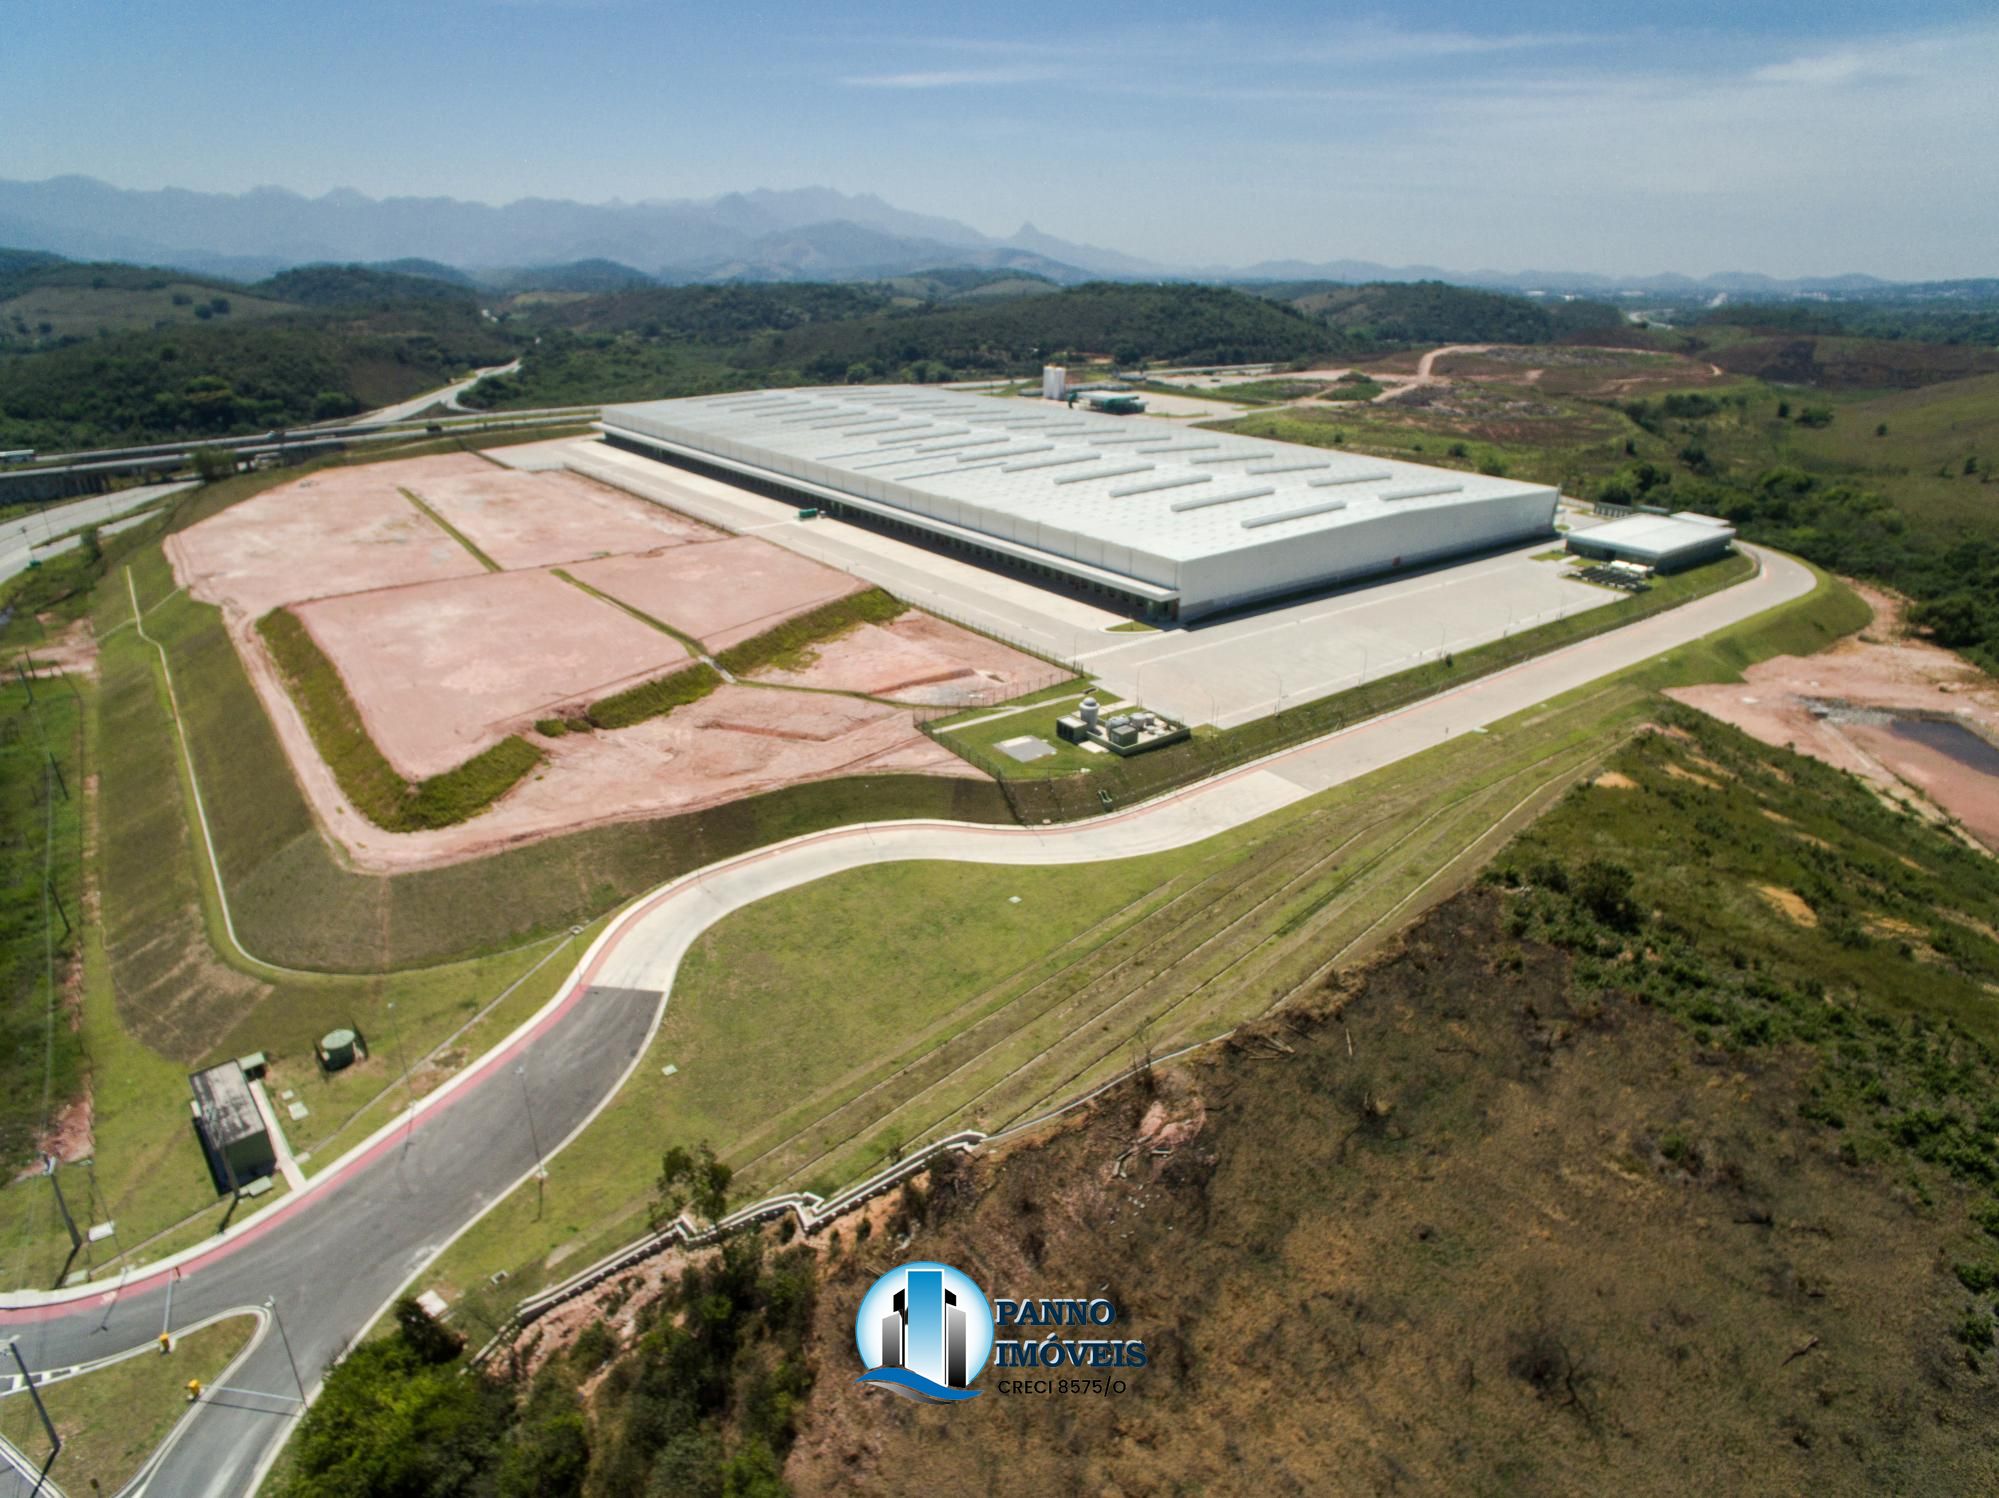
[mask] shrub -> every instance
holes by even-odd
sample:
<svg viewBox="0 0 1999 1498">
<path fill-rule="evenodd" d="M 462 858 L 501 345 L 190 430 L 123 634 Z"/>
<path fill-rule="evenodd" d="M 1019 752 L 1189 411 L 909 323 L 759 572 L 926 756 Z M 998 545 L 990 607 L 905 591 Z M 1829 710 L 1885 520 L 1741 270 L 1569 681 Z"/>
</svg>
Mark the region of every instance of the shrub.
<svg viewBox="0 0 1999 1498">
<path fill-rule="evenodd" d="M 1579 870 L 1572 892 L 1578 903 L 1599 921 L 1615 930 L 1628 931 L 1637 926 L 1638 910 L 1631 897 L 1634 879 L 1630 870 L 1619 864 L 1601 859 L 1591 859 Z"/>
<path fill-rule="evenodd" d="M 720 675 L 708 665 L 697 663 L 615 694 L 590 705 L 585 714 L 588 724 L 599 729 L 618 729 L 632 726 L 702 699 L 722 683 Z"/>
<path fill-rule="evenodd" d="M 879 588 L 871 588 L 805 612 L 765 632 L 718 653 L 717 663 L 734 675 L 747 675 L 767 665 L 780 664 L 815 644 L 863 623 L 886 624 L 906 611 L 907 605 Z"/>
</svg>

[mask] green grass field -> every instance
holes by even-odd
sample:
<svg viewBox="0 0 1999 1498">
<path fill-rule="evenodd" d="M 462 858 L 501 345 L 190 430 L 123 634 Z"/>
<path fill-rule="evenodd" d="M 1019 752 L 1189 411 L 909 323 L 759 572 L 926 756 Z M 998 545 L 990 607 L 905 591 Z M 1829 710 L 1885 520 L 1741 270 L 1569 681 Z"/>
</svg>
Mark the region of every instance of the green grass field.
<svg viewBox="0 0 1999 1498">
<path fill-rule="evenodd" d="M 1623 444 L 1644 434 L 1620 412 L 1583 398 L 1551 396 L 1528 386 L 1457 386 L 1449 402 L 1427 407 L 1357 403 L 1341 409 L 1297 408 L 1251 414 L 1216 426 L 1223 430 L 1312 446 L 1344 448 L 1355 452 L 1472 471 L 1500 468 L 1507 477 L 1566 486 L 1578 475 L 1610 471 L 1628 459 Z"/>
<path fill-rule="evenodd" d="M 0 329 L 18 338 L 91 337 L 105 330 L 131 331 L 203 321 L 197 310 L 207 308 L 210 322 L 233 322 L 298 312 L 289 304 L 231 290 L 225 295 L 230 310 L 218 318 L 211 304 L 220 293 L 214 285 L 168 280 L 157 287 L 98 288 L 60 285 L 41 286 L 0 302 Z"/>
<path fill-rule="evenodd" d="M 736 1200 L 790 1186 L 830 1191 L 877 1167 L 896 1150 L 965 1126 L 996 1130 L 1117 1073 L 1145 1046 L 1161 1054 L 1262 1012 L 1332 960 L 1352 960 L 1472 876 L 1482 861 L 1658 708 L 1658 686 L 1732 678 L 1754 658 L 1821 646 L 1865 623 L 1868 610 L 1848 590 L 1823 577 L 1814 594 L 1696 644 L 1191 849 L 1091 868 L 1025 869 L 907 863 L 837 875 L 734 913 L 703 934 L 685 960 L 655 1046 L 617 1101 L 552 1165 L 541 1219 L 532 1192 L 512 1197 L 455 1245 L 427 1278 L 496 1319 L 515 1298 L 586 1263 L 639 1231 L 659 1151 L 708 1139 L 737 1171 Z M 513 1276 L 499 1293 L 482 1286 L 501 1267 Z"/>
<path fill-rule="evenodd" d="M 1889 492 L 1915 525 L 1938 536 L 1956 536 L 1968 528 L 1988 533 L 1999 527 L 1999 490 L 1992 475 L 1999 466 L 1999 375 L 1988 375 L 1891 394 L 1835 403 L 1835 420 L 1824 428 L 1791 427 L 1784 432 L 1790 454 L 1812 469 Z M 1967 459 L 1977 471 L 1965 472 Z"/>
<path fill-rule="evenodd" d="M 1075 712 L 1087 689 L 1072 684 L 1058 696 L 1035 704 L 1025 710 L 994 715 L 979 714 L 943 721 L 960 725 L 936 733 L 940 742 L 972 758 L 975 763 L 1000 769 L 1008 778 L 1039 779 L 1086 773 L 1118 762 L 1107 753 L 1092 753 L 1057 738 L 1056 720 Z M 1057 752 L 1037 760 L 1018 762 L 998 751 L 997 743 L 1025 735 L 1039 737 Z M 1114 694 L 1097 693 L 1097 700 L 1107 713 L 1123 703 Z"/>
<path fill-rule="evenodd" d="M 210 1386 L 248 1343 L 256 1324 L 251 1316 L 242 1314 L 179 1338 L 167 1356 L 147 1351 L 95 1371 L 51 1384 L 41 1392 L 49 1416 L 64 1444 L 48 1475 L 67 1494 L 114 1494 L 124 1489 L 176 1423 L 190 1412 L 185 1386 L 191 1378 Z M 39 1465 L 49 1450 L 46 1432 L 26 1392 L 0 1398 L 0 1433 Z"/>
<path fill-rule="evenodd" d="M 51 1112 L 76 1093 L 84 1062 L 81 1043 L 66 1014 L 68 986 L 84 916 L 82 894 L 85 701 L 67 679 L 24 682 L 9 675 L 0 685 L 0 1155 L 11 1173 L 28 1165 Z"/>
</svg>

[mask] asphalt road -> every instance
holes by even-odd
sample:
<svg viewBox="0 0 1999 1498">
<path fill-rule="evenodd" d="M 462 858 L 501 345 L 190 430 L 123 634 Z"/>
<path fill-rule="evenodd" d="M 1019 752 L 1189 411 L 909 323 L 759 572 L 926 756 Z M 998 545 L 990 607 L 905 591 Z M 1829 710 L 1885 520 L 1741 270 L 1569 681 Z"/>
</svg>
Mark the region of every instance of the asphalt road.
<svg viewBox="0 0 1999 1498">
<path fill-rule="evenodd" d="M 84 526 L 109 522 L 153 503 L 163 497 L 192 486 L 185 482 L 134 487 L 111 494 L 51 505 L 26 516 L 0 524 L 0 582 L 26 570 L 31 556 L 46 558 L 75 546 L 75 540 L 45 544 L 50 539 Z"/>
<path fill-rule="evenodd" d="M 657 1025 L 681 955 L 707 926 L 755 900 L 836 872 L 888 861 L 927 859 L 1035 865 L 1110 860 L 1187 845 L 1288 806 L 1321 788 L 1355 778 L 1810 591 L 1811 573 L 1791 559 L 1762 552 L 1763 571 L 1738 587 L 1540 658 L 1140 808 L 1077 827 L 1027 829 L 912 822 L 835 829 L 741 856 L 669 883 L 632 905 L 593 945 L 554 1001 L 476 1064 L 257 1219 L 178 1258 L 172 1313 L 177 1324 L 273 1297 L 308 1397 L 331 1361 L 465 1228 L 534 1172 L 538 1137 L 559 1172 L 559 1151 L 614 1095 Z M 231 1495 L 251 1492 L 288 1431 L 299 1401 L 284 1341 L 271 1329 L 260 1334 L 231 1382 L 251 1394 L 211 1394 L 168 1442 L 142 1490 L 148 1495 Z M 161 1331 L 171 1260 L 148 1266 L 130 1283 L 48 1294 L 17 1292 L 0 1297 L 0 1334 L 15 1334 L 32 1368 L 61 1368 L 151 1341 Z"/>
<path fill-rule="evenodd" d="M 347 424 L 375 425 L 407 420 L 435 405 L 442 405 L 452 410 L 464 410 L 458 402 L 463 393 L 480 380 L 490 375 L 507 374 L 518 370 L 520 362 L 517 358 L 509 364 L 479 369 L 466 379 L 417 396 L 399 404 L 369 412 L 362 416 L 346 419 Z"/>
</svg>

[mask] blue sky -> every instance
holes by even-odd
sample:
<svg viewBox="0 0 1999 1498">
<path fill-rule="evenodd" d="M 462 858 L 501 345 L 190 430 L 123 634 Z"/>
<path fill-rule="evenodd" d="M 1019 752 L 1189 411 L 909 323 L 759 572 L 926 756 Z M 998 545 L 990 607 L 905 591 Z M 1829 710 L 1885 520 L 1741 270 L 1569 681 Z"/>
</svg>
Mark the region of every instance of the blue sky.
<svg viewBox="0 0 1999 1498">
<path fill-rule="evenodd" d="M 1349 257 L 1470 269 L 1865 271 L 1905 278 L 1999 273 L 1999 18 L 1988 3 L 1887 6 L 1842 0 L 1666 0 L 1636 8 L 1558 0 L 1498 7 L 1454 0 L 1393 10 L 1319 4 L 1149 5 L 682 4 L 595 0 L 412 0 L 321 5 L 0 0 L 0 177 L 84 173 L 124 186 L 240 190 L 259 185 L 504 201 L 524 195 L 599 200 L 706 196 L 749 187 L 834 186 L 1007 234 L 1029 219 L 1044 231 L 1184 264 Z"/>
</svg>

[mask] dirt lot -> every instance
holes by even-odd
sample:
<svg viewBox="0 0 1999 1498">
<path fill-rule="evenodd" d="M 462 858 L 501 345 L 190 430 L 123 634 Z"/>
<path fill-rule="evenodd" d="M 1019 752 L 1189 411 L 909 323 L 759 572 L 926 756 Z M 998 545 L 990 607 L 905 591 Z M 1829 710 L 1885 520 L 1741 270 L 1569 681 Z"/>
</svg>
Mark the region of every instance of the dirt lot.
<svg viewBox="0 0 1999 1498">
<path fill-rule="evenodd" d="M 524 473 L 501 467 L 469 453 L 412 460 L 399 466 L 401 483 L 419 496 L 503 569 L 514 570 L 724 539 L 722 532 L 569 472 Z"/>
<path fill-rule="evenodd" d="M 450 768 L 556 708 L 595 699 L 620 686 L 665 673 L 689 659 L 681 644 L 546 572 L 483 574 L 478 577 L 319 599 L 297 607 L 296 614 L 338 669 L 375 742 L 400 773 L 417 780 Z"/>
<path fill-rule="evenodd" d="M 1877 724 L 1850 721 L 1856 713 L 1824 710 L 1824 705 L 1948 715 L 1981 727 L 1986 738 L 1999 742 L 1999 685 L 1950 652 L 1900 633 L 1900 602 L 1877 590 L 1854 584 L 1875 610 L 1875 623 L 1868 631 L 1809 658 L 1779 657 L 1748 668 L 1743 682 L 1674 689 L 1673 697 L 1732 724 L 1767 743 L 1786 746 L 1862 776 L 1901 799 L 1917 793 L 1957 819 L 1987 845 L 1999 851 L 1999 788 L 1991 778 Z"/>
<path fill-rule="evenodd" d="M 331 471 L 276 488 L 168 540 L 177 578 L 197 599 L 221 605 L 230 634 L 321 823 L 363 868 L 394 869 L 450 862 L 581 826 L 679 813 L 803 781 L 870 772 L 971 775 L 970 767 L 917 732 L 910 710 L 779 686 L 726 688 L 669 716 L 615 732 L 573 734 L 545 742 L 546 764 L 492 808 L 464 826 L 416 834 L 386 834 L 355 812 L 317 751 L 253 626 L 271 608 L 290 604 L 337 670 L 376 743 L 399 773 L 416 780 L 446 770 L 537 719 L 677 668 L 688 660 L 678 641 L 531 563 L 599 554 L 617 544 L 654 548 L 651 555 L 603 557 L 576 565 L 575 573 L 720 649 L 863 585 L 849 576 L 753 539 L 732 536 L 568 473 L 526 473 L 455 455 Z M 875 640 L 835 641 L 797 679 L 818 686 L 829 674 L 907 690 L 912 702 L 946 701 L 1050 668 L 925 616 L 909 615 Z M 399 491 L 412 490 L 511 571 L 492 573 Z"/>
<path fill-rule="evenodd" d="M 254 619 L 280 605 L 363 590 L 484 574 L 482 564 L 398 492 L 403 470 L 425 460 L 409 464 L 377 464 L 348 469 L 330 469 L 270 490 L 166 539 L 165 548 L 177 578 L 198 600 L 221 605 L 233 620 Z"/>
<path fill-rule="evenodd" d="M 735 537 L 709 545 L 685 546 L 653 555 L 606 558 L 567 569 L 591 586 L 698 639 L 711 651 L 723 650 L 810 609 L 866 588 L 864 581 L 751 537 Z"/>
<path fill-rule="evenodd" d="M 547 764 L 488 811 L 464 826 L 407 834 L 386 834 L 346 808 L 330 776 L 322 775 L 313 797 L 321 816 L 361 867 L 386 871 L 460 861 L 559 832 L 692 811 L 799 782 L 862 773 L 976 775 L 968 765 L 916 730 L 909 710 L 833 695 L 725 686 L 697 704 L 619 731 L 571 735 L 546 742 Z"/>
<path fill-rule="evenodd" d="M 811 662 L 795 669 L 768 669 L 757 674 L 758 681 L 857 692 L 925 705 L 975 705 L 1008 699 L 1066 675 L 1045 662 L 912 609 L 884 626 L 866 623 L 814 648 Z"/>
</svg>

